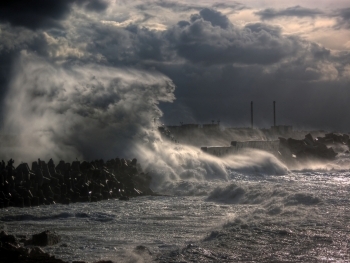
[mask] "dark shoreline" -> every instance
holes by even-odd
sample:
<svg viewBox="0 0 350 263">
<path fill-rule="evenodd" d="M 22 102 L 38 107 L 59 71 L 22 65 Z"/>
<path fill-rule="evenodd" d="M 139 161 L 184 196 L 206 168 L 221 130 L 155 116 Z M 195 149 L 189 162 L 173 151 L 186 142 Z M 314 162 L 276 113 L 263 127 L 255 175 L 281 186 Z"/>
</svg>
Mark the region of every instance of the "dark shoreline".
<svg viewBox="0 0 350 263">
<path fill-rule="evenodd" d="M 57 203 L 67 204 L 78 202 L 95 202 L 103 200 L 112 199 L 129 200 L 130 197 L 146 195 L 156 195 L 150 188 L 151 177 L 147 174 L 143 173 L 141 168 L 136 159 L 130 160 L 116 158 L 107 161 L 99 160 L 88 162 L 75 161 L 71 163 L 67 163 L 61 160 L 56 166 L 51 158 L 48 163 L 39 159 L 33 163 L 30 170 L 28 163 L 21 163 L 15 169 L 14 162 L 11 158 L 5 166 L 4 160 L 0 164 L 0 208 L 5 208 L 10 206 L 19 207 L 27 207 L 43 205 L 49 205 Z"/>
<path fill-rule="evenodd" d="M 19 236 L 9 235 L 4 231 L 0 231 L 0 263 L 32 263 L 36 262 L 41 263 L 70 263 L 66 261 L 61 260 L 50 254 L 43 251 L 41 247 L 58 244 L 61 240 L 60 236 L 54 232 L 47 231 L 37 234 L 33 235 L 31 239 L 29 239 L 25 236 Z M 72 263 L 86 263 L 83 261 L 74 261 Z M 113 263 L 111 261 L 99 261 L 95 263 L 109 262 Z"/>
</svg>

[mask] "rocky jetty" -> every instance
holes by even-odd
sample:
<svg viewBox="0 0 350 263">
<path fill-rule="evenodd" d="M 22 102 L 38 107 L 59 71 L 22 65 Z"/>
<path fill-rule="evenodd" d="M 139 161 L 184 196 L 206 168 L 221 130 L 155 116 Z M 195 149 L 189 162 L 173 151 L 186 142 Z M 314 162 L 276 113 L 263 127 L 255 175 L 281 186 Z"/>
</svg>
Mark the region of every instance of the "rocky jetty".
<svg viewBox="0 0 350 263">
<path fill-rule="evenodd" d="M 317 137 L 316 140 L 317 142 L 322 143 L 328 145 L 340 144 L 350 146 L 350 144 L 349 135 L 345 134 L 329 133 L 322 137 Z"/>
<path fill-rule="evenodd" d="M 41 248 L 39 246 L 48 246 L 57 244 L 60 240 L 60 236 L 56 233 L 47 230 L 41 233 L 33 235 L 31 239 L 27 240 L 28 239 L 22 237 L 19 241 L 14 235 L 10 235 L 3 231 L 0 232 L 0 262 L 3 263 L 69 263 L 47 253 Z M 103 260 L 94 263 L 113 263 L 113 261 L 107 260 Z M 87 262 L 81 261 L 74 261 L 71 263 L 85 263 Z"/>
<path fill-rule="evenodd" d="M 112 198 L 117 198 L 121 200 L 129 200 L 129 197 L 133 197 L 143 195 L 152 195 L 153 193 L 149 186 L 152 178 L 147 174 L 141 172 L 141 168 L 136 159 L 130 160 L 116 158 L 108 161 L 98 160 L 90 162 L 84 161 L 75 161 L 71 163 L 67 163 L 62 160 L 56 165 L 51 158 L 48 163 L 39 159 L 32 163 L 30 170 L 28 163 L 21 163 L 15 169 L 14 164 L 14 160 L 9 160 L 6 165 L 3 160 L 0 164 L 0 208 L 4 208 L 9 206 L 24 207 L 55 204 L 55 203 L 68 204 L 76 202 L 95 202 Z"/>
<path fill-rule="evenodd" d="M 301 140 L 291 138 L 287 139 L 279 137 L 280 143 L 280 152 L 284 157 L 289 158 L 294 158 L 300 161 L 309 160 L 332 160 L 339 154 L 335 152 L 332 147 L 326 147 L 338 143 L 342 143 L 348 146 L 349 136 L 338 136 L 334 134 L 326 134 L 325 137 L 317 137 L 315 140 L 310 133 L 306 135 L 305 134 L 305 138 Z"/>
<path fill-rule="evenodd" d="M 45 252 L 39 247 L 25 247 L 18 241 L 16 237 L 12 235 L 8 235 L 4 230 L 0 234 L 0 262 L 5 263 L 32 263 L 36 262 L 55 263 L 65 263 L 65 262 L 52 256 Z M 21 240 L 24 241 L 26 240 Z"/>
</svg>

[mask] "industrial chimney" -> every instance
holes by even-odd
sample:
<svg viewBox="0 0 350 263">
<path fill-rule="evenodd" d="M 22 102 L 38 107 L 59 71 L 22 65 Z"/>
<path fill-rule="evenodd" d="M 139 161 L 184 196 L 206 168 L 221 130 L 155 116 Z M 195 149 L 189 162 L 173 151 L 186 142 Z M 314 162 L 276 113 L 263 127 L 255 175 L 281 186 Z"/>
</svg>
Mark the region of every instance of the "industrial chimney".
<svg viewBox="0 0 350 263">
<path fill-rule="evenodd" d="M 253 129 L 253 101 L 251 101 L 251 129 Z"/>
<path fill-rule="evenodd" d="M 273 101 L 273 109 L 274 123 L 274 128 L 276 125 L 276 103 L 277 102 Z"/>
</svg>

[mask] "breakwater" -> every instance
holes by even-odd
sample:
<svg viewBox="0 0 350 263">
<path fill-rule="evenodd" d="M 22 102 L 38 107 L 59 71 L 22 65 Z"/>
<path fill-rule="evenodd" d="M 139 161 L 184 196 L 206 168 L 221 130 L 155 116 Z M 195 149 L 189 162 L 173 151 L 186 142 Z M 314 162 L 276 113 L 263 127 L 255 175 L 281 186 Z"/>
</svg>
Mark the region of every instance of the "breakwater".
<svg viewBox="0 0 350 263">
<path fill-rule="evenodd" d="M 271 141 L 246 141 L 242 142 L 232 141 L 230 146 L 219 146 L 201 147 L 202 151 L 215 156 L 220 157 L 238 153 L 244 149 L 254 149 L 268 152 L 274 155 L 279 159 L 290 167 L 296 167 L 301 164 L 314 161 L 334 160 L 340 151 L 349 155 L 350 145 L 349 135 L 345 134 L 337 134 L 331 133 L 327 134 L 323 137 L 314 138 L 309 132 L 304 138 L 300 140 L 296 139 L 279 137 L 279 140 Z M 333 147 L 337 149 L 337 153 L 333 148 Z"/>
<path fill-rule="evenodd" d="M 280 141 L 278 140 L 276 141 L 249 141 L 241 142 L 233 141 L 231 142 L 231 146 L 226 146 L 222 147 L 222 146 L 201 147 L 201 150 L 212 155 L 218 156 L 218 157 L 227 155 L 237 153 L 243 150 L 244 149 L 255 149 L 262 150 L 273 153 L 273 154 L 278 153 L 280 145 Z"/>
<path fill-rule="evenodd" d="M 0 208 L 4 208 L 9 206 L 22 207 L 38 206 L 43 204 L 48 205 L 57 203 L 68 204 L 72 202 L 96 202 L 104 199 L 117 198 L 121 200 L 128 200 L 130 197 L 142 195 L 150 195 L 154 193 L 149 187 L 151 180 L 149 175 L 142 172 L 141 166 L 137 163 L 137 159 L 127 160 L 123 158 L 117 158 L 106 161 L 98 160 L 89 162 L 85 161 L 76 161 L 69 163 L 62 160 L 56 165 L 51 158 L 48 163 L 39 159 L 33 162 L 30 169 L 28 163 L 21 163 L 15 169 L 14 160 L 10 159 L 6 164 L 3 160 L 0 164 Z"/>
</svg>

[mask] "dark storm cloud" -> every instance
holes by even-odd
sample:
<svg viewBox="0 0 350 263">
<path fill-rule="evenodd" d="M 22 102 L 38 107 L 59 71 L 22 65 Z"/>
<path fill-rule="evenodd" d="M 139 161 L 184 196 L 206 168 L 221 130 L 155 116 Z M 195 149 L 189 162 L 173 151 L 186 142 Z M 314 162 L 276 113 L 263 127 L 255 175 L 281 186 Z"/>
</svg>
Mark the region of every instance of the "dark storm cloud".
<svg viewBox="0 0 350 263">
<path fill-rule="evenodd" d="M 339 10 L 335 13 L 335 15 L 337 19 L 337 25 L 334 27 L 337 29 L 341 28 L 345 28 L 350 29 L 350 8 L 347 8 Z"/>
<path fill-rule="evenodd" d="M 88 10 L 98 12 L 104 11 L 108 6 L 108 2 L 105 0 L 77 0 L 78 4 L 80 2 L 84 4 L 85 4 L 85 8 Z"/>
<path fill-rule="evenodd" d="M 207 123 L 219 119 L 224 125 L 237 127 L 249 126 L 250 116 L 250 101 L 254 101 L 255 113 L 255 123 L 257 127 L 268 127 L 273 125 L 272 101 L 277 101 L 277 124 L 293 125 L 295 129 L 312 128 L 347 131 L 348 127 L 347 118 L 345 114 L 350 108 L 344 96 L 350 96 L 347 79 L 335 78 L 321 81 L 327 71 L 323 71 L 317 61 L 312 62 L 309 52 L 305 50 L 305 58 L 300 57 L 294 61 L 283 64 L 275 70 L 265 71 L 265 66 L 255 65 L 250 65 L 242 67 L 233 65 L 214 65 L 210 66 L 194 65 L 165 66 L 160 70 L 173 79 L 178 88 L 175 92 L 177 99 L 174 104 L 164 105 L 164 121 L 168 124 L 177 124 L 181 121 L 187 123 L 192 122 Z M 187 108 L 186 114 L 182 111 Z"/>
<path fill-rule="evenodd" d="M 230 22 L 226 16 L 219 12 L 212 9 L 205 8 L 200 11 L 200 15 L 205 21 L 209 21 L 212 25 L 213 26 L 218 26 L 224 29 L 227 29 L 230 24 Z"/>
<path fill-rule="evenodd" d="M 294 6 L 296 7 L 291 7 L 284 9 L 278 9 L 270 8 L 254 13 L 259 16 L 260 16 L 261 19 L 266 20 L 272 19 L 280 17 L 313 17 L 325 14 L 321 11 L 322 10 L 305 8 L 300 6 Z"/>
<path fill-rule="evenodd" d="M 13 1 L 1 1 L 0 6 L 0 20 L 3 22 L 8 22 L 15 26 L 22 26 L 34 29 L 42 27 L 49 28 L 54 26 L 58 26 L 58 21 L 64 18 L 69 11 L 72 0 L 53 1 L 39 0 L 15 0 Z"/>
<path fill-rule="evenodd" d="M 164 31 L 158 31 L 152 30 L 132 24 L 124 28 L 117 27 L 106 24 L 96 24 L 82 31 L 88 38 L 83 37 L 82 41 L 87 44 L 87 50 L 94 54 L 100 54 L 110 63 L 114 65 L 141 65 L 150 61 L 164 62 L 185 59 L 193 63 L 209 65 L 233 63 L 270 65 L 296 55 L 303 44 L 298 38 L 291 36 L 283 36 L 279 27 L 258 23 L 248 24 L 242 28 L 234 27 L 226 16 L 217 11 L 205 8 L 198 13 L 191 15 L 190 21 L 182 21 Z"/>
<path fill-rule="evenodd" d="M 149 3 L 144 4 L 140 4 L 136 6 L 139 10 L 146 11 L 144 10 L 149 10 L 150 5 L 154 6 L 155 7 L 160 7 L 165 9 L 169 9 L 175 12 L 181 12 L 193 10 L 200 10 L 203 8 L 199 5 L 188 4 L 184 4 L 172 1 L 157 1 L 151 4 Z"/>
<path fill-rule="evenodd" d="M 72 3 L 76 3 L 80 5 L 84 5 L 88 10 L 97 11 L 101 11 L 107 8 L 107 3 L 102 0 L 61 0 L 57 1 L 37 0 L 13 0 L 9 1 L 0 1 L 0 22 L 6 23 L 7 22 L 14 26 L 23 26 L 32 29 L 45 28 L 60 27 L 60 21 L 65 18 L 70 11 Z"/>
<path fill-rule="evenodd" d="M 90 36 L 91 38 L 87 39 L 87 51 L 93 54 L 100 54 L 111 64 L 115 66 L 134 66 L 142 63 L 147 60 L 164 61 L 167 56 L 167 52 L 162 51 L 167 46 L 165 41 L 161 36 L 161 32 L 150 30 L 144 27 L 139 27 L 135 25 L 130 25 L 125 28 L 120 28 L 101 24 L 94 27 L 93 32 Z"/>
<path fill-rule="evenodd" d="M 259 64 L 268 64 L 275 63 L 286 57 L 294 55 L 299 48 L 299 40 L 294 37 L 288 37 L 282 36 L 280 28 L 259 23 L 249 24 L 242 29 L 234 27 L 226 17 L 217 11 L 209 9 L 203 9 L 198 15 L 194 15 L 190 18 L 192 23 L 188 24 L 182 22 L 180 26 L 170 29 L 167 36 L 179 55 L 195 63 L 214 64 L 236 63 Z"/>
<path fill-rule="evenodd" d="M 191 4 L 187 3 L 187 4 L 182 3 L 173 1 L 157 1 L 152 3 L 153 6 L 157 6 L 161 7 L 165 9 L 169 9 L 175 12 L 183 12 L 197 10 L 199 11 L 206 7 L 202 6 L 204 5 L 196 4 Z M 211 6 L 215 9 L 220 8 L 224 8 L 231 9 L 231 13 L 242 10 L 247 9 L 247 7 L 243 4 L 236 2 L 232 3 L 216 3 Z M 149 10 L 149 3 L 145 4 L 143 4 L 137 5 L 137 8 L 141 10 Z"/>
<path fill-rule="evenodd" d="M 233 3 L 216 3 L 211 6 L 214 8 L 229 8 L 236 11 L 247 9 L 248 9 L 248 7 L 241 3 L 237 2 Z"/>
</svg>

